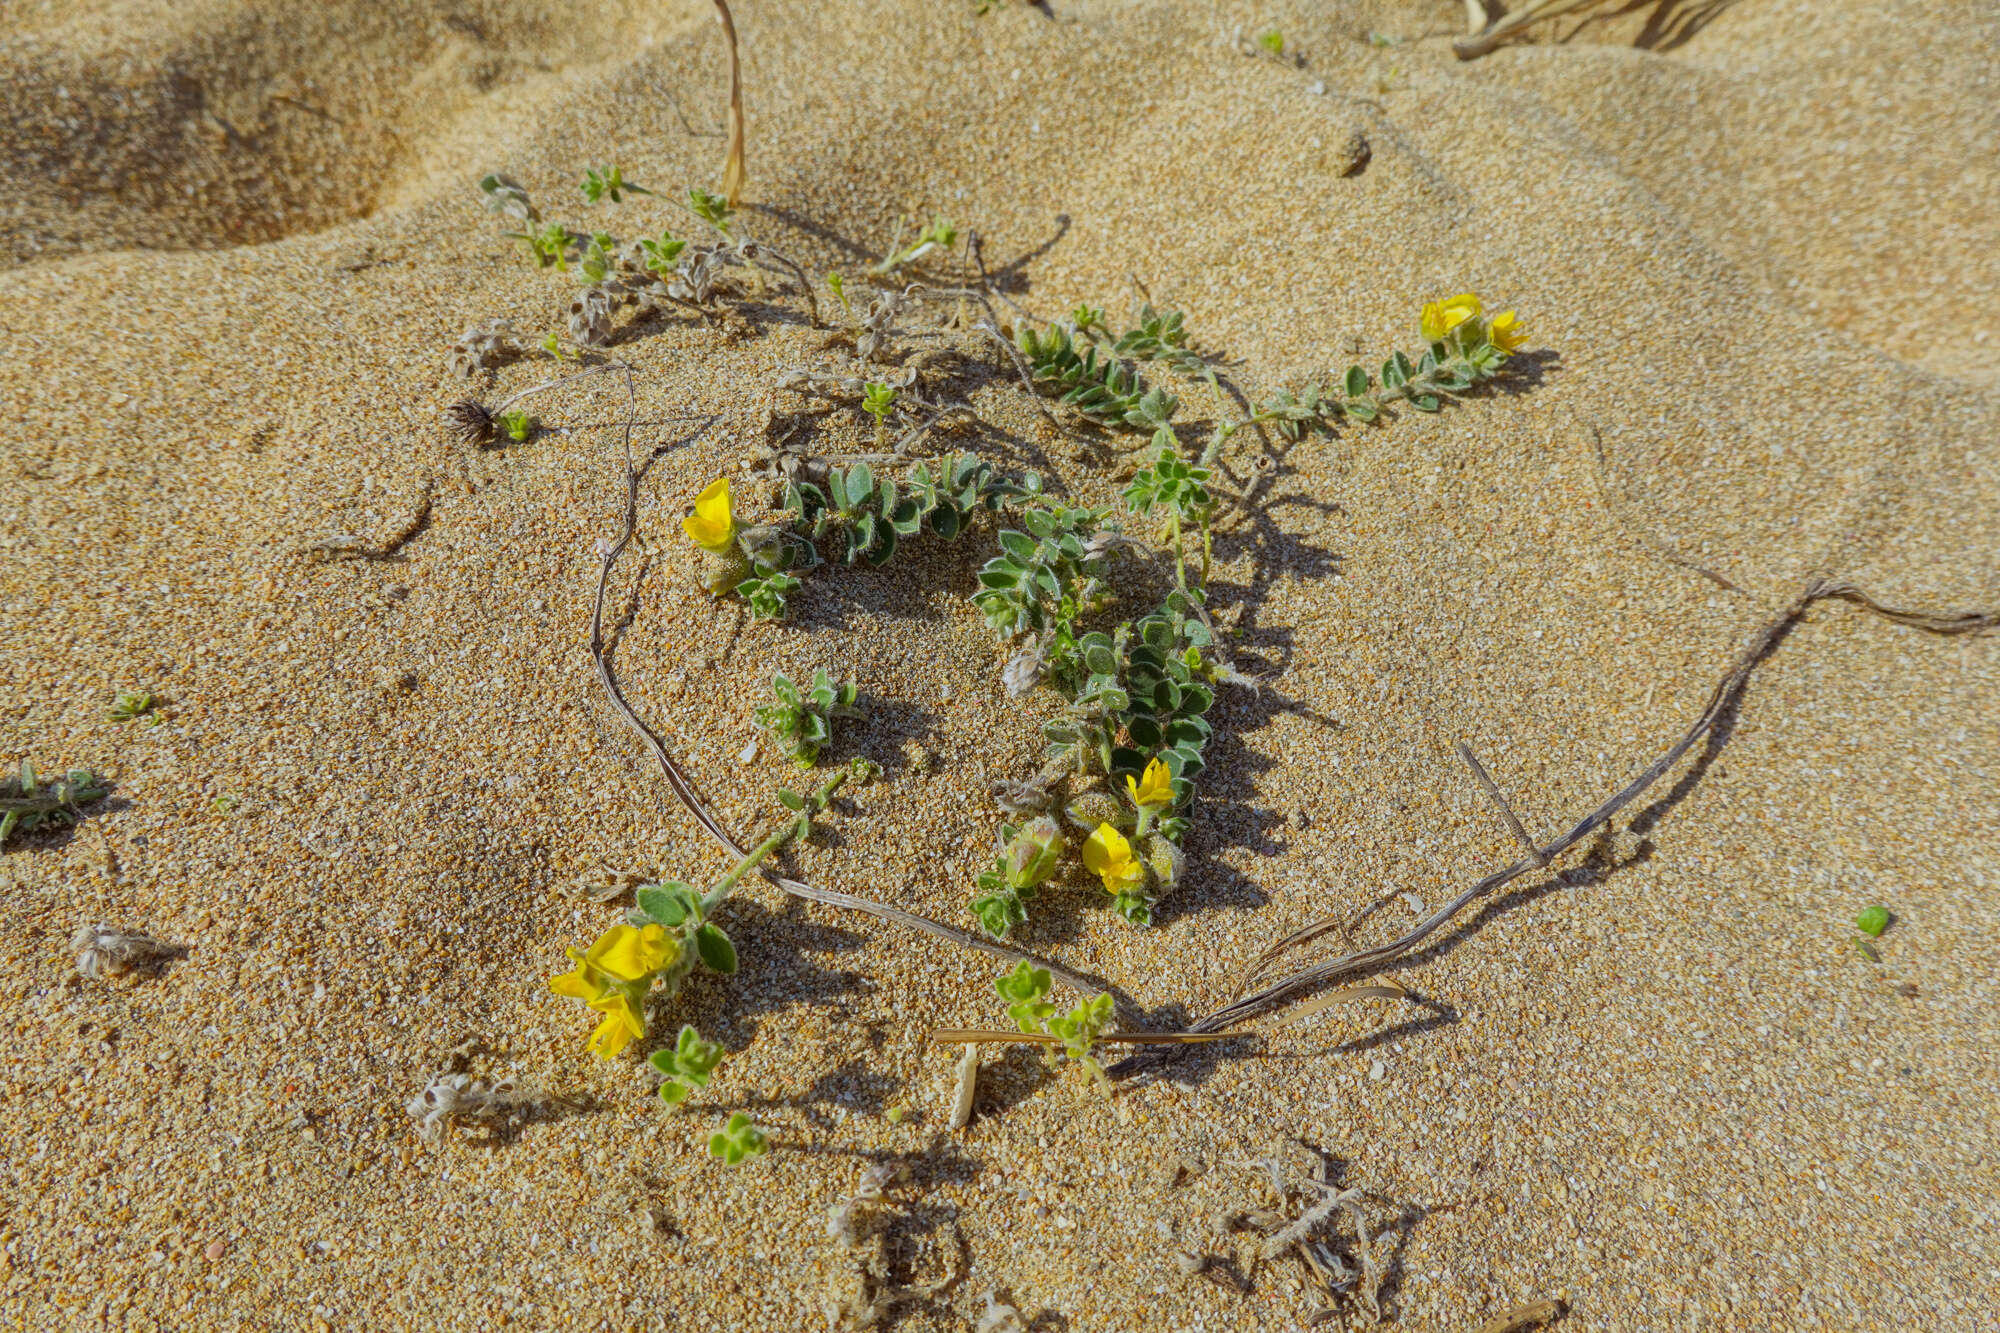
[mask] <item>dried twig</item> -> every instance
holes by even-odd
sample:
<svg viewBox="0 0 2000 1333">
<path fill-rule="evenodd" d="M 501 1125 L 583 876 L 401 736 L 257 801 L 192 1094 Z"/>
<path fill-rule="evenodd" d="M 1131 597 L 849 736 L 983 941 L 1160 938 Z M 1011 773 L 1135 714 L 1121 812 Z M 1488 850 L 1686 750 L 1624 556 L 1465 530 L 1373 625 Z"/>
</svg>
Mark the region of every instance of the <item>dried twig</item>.
<svg viewBox="0 0 2000 1333">
<path fill-rule="evenodd" d="M 1517 839 L 1540 866 L 1546 866 L 1551 858 L 1529 835 L 1502 793 L 1466 743 L 1459 742 L 1456 747 L 1461 758 L 1469 767 Z"/>
<path fill-rule="evenodd" d="M 675 796 L 717 844 L 731 856 L 740 860 L 747 854 L 709 811 L 678 762 L 626 701 L 610 665 L 604 627 L 604 607 L 611 570 L 624 550 L 636 537 L 641 472 L 632 455 L 631 434 L 636 415 L 634 379 L 630 365 L 616 361 L 595 369 L 620 369 L 625 373 L 627 408 L 623 431 L 625 487 L 621 532 L 615 541 L 600 544 L 599 570 L 590 623 L 589 646 L 601 686 L 614 710 L 652 754 Z M 1053 978 L 1086 998 L 1098 994 L 1105 988 L 1064 967 L 902 909 L 781 876 L 767 865 L 759 868 L 765 878 L 792 896 L 877 917 L 1013 963 L 1025 961 L 1049 971 Z"/>
<path fill-rule="evenodd" d="M 1237 997 L 1190 1026 L 1191 1034 L 1231 1029 L 1328 982 L 1392 962 L 1406 954 L 1472 903 L 1585 841 L 1652 786 L 1716 726 L 1740 694 L 1753 671 L 1815 601 L 1837 599 L 1855 603 L 1900 624 L 1939 634 L 1970 633 L 2000 625 L 2000 612 L 1935 613 L 1886 607 L 1852 584 L 1817 576 L 1810 579 L 1780 614 L 1760 627 L 1712 692 L 1706 706 L 1676 742 L 1637 777 L 1586 816 L 1560 838 L 1528 856 L 1482 878 L 1407 933 L 1387 943 L 1309 965 L 1250 994 Z M 1313 923 L 1266 949 L 1245 974 L 1252 980 L 1281 955 L 1338 927 L 1338 918 L 1327 917 Z M 1107 1070 L 1114 1077 L 1129 1075 L 1164 1056 L 1164 1051 L 1132 1056 Z"/>
</svg>

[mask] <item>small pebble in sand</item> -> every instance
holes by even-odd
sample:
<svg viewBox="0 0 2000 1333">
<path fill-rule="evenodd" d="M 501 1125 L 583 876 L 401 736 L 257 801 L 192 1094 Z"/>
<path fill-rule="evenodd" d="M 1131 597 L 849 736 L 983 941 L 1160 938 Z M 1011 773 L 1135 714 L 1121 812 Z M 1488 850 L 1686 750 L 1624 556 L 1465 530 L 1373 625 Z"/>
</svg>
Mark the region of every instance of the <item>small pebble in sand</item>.
<svg viewBox="0 0 2000 1333">
<path fill-rule="evenodd" d="M 229 1248 L 229 1242 L 221 1238 L 210 1243 L 204 1251 L 206 1259 L 211 1263 L 218 1262 L 225 1256 Z"/>
<path fill-rule="evenodd" d="M 1378 1082 L 1383 1081 L 1386 1075 L 1386 1065 L 1382 1060 L 1376 1059 L 1371 1064 L 1369 1072 L 1369 1079 Z"/>
</svg>

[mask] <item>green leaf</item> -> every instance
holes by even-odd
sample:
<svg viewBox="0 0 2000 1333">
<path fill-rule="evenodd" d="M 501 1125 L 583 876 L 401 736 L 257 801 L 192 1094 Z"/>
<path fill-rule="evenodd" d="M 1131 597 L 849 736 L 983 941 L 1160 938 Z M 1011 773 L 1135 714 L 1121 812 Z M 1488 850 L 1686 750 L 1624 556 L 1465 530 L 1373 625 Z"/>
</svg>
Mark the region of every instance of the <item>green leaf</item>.
<svg viewBox="0 0 2000 1333">
<path fill-rule="evenodd" d="M 940 537 L 946 540 L 954 540 L 960 532 L 962 524 L 962 515 L 956 507 L 949 503 L 944 503 L 930 513 L 929 520 L 932 530 Z"/>
<path fill-rule="evenodd" d="M 875 480 L 871 470 L 866 463 L 856 463 L 847 471 L 846 488 L 850 508 L 859 508 L 868 503 L 875 487 Z"/>
<path fill-rule="evenodd" d="M 1884 906 L 1874 905 L 1863 910 L 1856 919 L 1856 927 L 1871 937 L 1880 937 L 1891 923 L 1891 914 Z"/>
<path fill-rule="evenodd" d="M 894 526 L 884 526 L 879 531 L 877 543 L 867 553 L 866 558 L 871 566 L 880 566 L 888 562 L 894 554 L 898 544 L 898 532 Z"/>
<path fill-rule="evenodd" d="M 1343 391 L 1348 398 L 1362 398 L 1366 396 L 1369 388 L 1369 376 L 1360 366 L 1351 366 L 1346 372 L 1343 383 Z"/>
<path fill-rule="evenodd" d="M 1408 376 L 1399 362 L 1403 360 L 1400 353 L 1385 361 L 1381 374 L 1381 382 L 1386 389 L 1403 388 L 1408 382 Z"/>
<path fill-rule="evenodd" d="M 697 953 L 704 965 L 716 972 L 725 975 L 735 974 L 738 966 L 737 956 L 733 944 L 725 933 L 712 924 L 704 923 L 696 932 L 694 937 Z"/>
<path fill-rule="evenodd" d="M 634 893 L 638 908 L 654 921 L 665 926 L 676 926 L 699 914 L 699 897 L 690 885 L 672 881 L 658 885 L 642 886 Z"/>
<path fill-rule="evenodd" d="M 799 794 L 788 789 L 779 789 L 776 794 L 778 801 L 787 808 L 796 812 L 805 809 L 805 799 Z"/>
</svg>

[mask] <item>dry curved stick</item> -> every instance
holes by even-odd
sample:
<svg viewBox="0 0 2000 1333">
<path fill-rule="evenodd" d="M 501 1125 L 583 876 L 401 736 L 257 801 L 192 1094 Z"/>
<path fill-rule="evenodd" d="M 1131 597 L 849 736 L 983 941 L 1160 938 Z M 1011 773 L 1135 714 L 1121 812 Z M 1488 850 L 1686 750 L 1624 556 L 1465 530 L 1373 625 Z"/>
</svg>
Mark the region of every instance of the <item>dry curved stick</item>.
<svg viewBox="0 0 2000 1333">
<path fill-rule="evenodd" d="M 610 571 L 623 550 L 636 536 L 640 472 L 634 465 L 630 437 L 636 414 L 634 384 L 630 365 L 616 361 L 603 368 L 623 369 L 626 378 L 627 408 L 623 439 L 626 480 L 623 529 L 616 541 L 600 546 L 598 578 L 591 619 L 589 645 L 600 683 L 615 711 L 651 752 L 677 799 L 729 855 L 741 860 L 746 853 L 713 816 L 694 789 L 684 770 L 627 702 L 608 661 L 603 615 Z M 1013 963 L 1024 961 L 1047 970 L 1053 978 L 1084 997 L 1094 996 L 1106 988 L 1056 964 L 891 906 L 784 877 L 765 865 L 759 871 L 786 894 L 878 917 Z"/>
<path fill-rule="evenodd" d="M 1309 965 L 1248 995 L 1241 995 L 1187 1027 L 1189 1033 L 1215 1032 L 1236 1027 L 1320 985 L 1394 961 L 1410 951 L 1472 903 L 1583 842 L 1651 787 L 1715 727 L 1754 670 L 1813 603 L 1827 598 L 1851 601 L 1895 622 L 1937 634 L 1963 634 L 2000 626 L 2000 612 L 1934 613 L 1886 607 L 1853 585 L 1814 575 L 1780 614 L 1759 628 L 1711 694 L 1705 707 L 1679 739 L 1643 772 L 1554 842 L 1534 848 L 1534 853 L 1482 878 L 1409 932 L 1389 942 Z M 1285 953 L 1336 928 L 1338 919 L 1329 916 L 1309 925 L 1268 947 L 1245 972 L 1245 985 Z M 1106 1071 L 1114 1077 L 1135 1073 L 1160 1055 L 1154 1053 L 1129 1058 Z"/>
</svg>

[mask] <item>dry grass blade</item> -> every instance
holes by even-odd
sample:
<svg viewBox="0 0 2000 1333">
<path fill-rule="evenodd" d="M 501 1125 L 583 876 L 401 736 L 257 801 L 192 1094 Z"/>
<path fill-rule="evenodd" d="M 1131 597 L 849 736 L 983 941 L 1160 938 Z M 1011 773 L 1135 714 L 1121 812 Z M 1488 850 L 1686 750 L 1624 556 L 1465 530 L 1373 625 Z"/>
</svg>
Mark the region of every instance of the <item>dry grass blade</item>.
<svg viewBox="0 0 2000 1333">
<path fill-rule="evenodd" d="M 1314 1014 L 1336 1006 L 1368 999 L 1406 999 L 1410 993 L 1404 988 L 1392 983 L 1366 985 L 1344 988 L 1299 1004 L 1278 1021 L 1264 1025 L 1260 1031 L 1268 1033 L 1297 1023 Z"/>
<path fill-rule="evenodd" d="M 1585 841 L 1658 781 L 1712 731 L 1741 692 L 1753 671 L 1775 648 L 1810 606 L 1821 600 L 1836 599 L 1859 605 L 1896 623 L 1942 635 L 1971 633 L 2000 626 L 2000 612 L 1935 613 L 1887 607 L 1851 584 L 1813 576 L 1780 614 L 1760 627 L 1713 690 L 1705 707 L 1679 739 L 1643 772 L 1581 820 L 1558 840 L 1476 882 L 1409 932 L 1386 943 L 1309 965 L 1249 994 L 1242 994 L 1192 1025 L 1190 1032 L 1203 1033 L 1233 1028 L 1280 1007 L 1322 985 L 1393 961 L 1409 952 L 1472 903 Z M 1253 978 L 1284 953 L 1340 927 L 1338 917 L 1318 920 L 1265 950 L 1247 973 Z M 1133 1056 L 1106 1071 L 1114 1077 L 1130 1075 L 1161 1056 L 1158 1052 Z"/>
<path fill-rule="evenodd" d="M 1559 1317 L 1567 1312 L 1567 1306 L 1560 1300 L 1540 1300 L 1510 1309 L 1482 1324 L 1476 1333 L 1516 1333 L 1535 1324 Z"/>
<path fill-rule="evenodd" d="M 1472 34 L 1453 42 L 1453 51 L 1461 59 L 1472 59 L 1490 52 L 1510 37 L 1537 21 L 1607 4 L 1609 0 L 1530 0 L 1527 5 Z"/>
<path fill-rule="evenodd" d="M 938 1044 L 1062 1044 L 1063 1038 L 1043 1033 L 1022 1033 L 1009 1029 L 932 1029 L 926 1039 Z M 1186 1032 L 1162 1033 L 1113 1032 L 1100 1034 L 1096 1039 L 1101 1042 L 1140 1045 L 1169 1045 L 1216 1041 L 1260 1035 L 1252 1030 L 1196 1033 Z"/>
<path fill-rule="evenodd" d="M 733 19 L 726 0 L 714 0 L 725 35 L 729 54 L 728 149 L 722 180 L 722 191 L 730 208 L 735 209 L 740 205 L 747 178 L 745 155 L 746 138 L 738 41 Z"/>
</svg>

